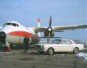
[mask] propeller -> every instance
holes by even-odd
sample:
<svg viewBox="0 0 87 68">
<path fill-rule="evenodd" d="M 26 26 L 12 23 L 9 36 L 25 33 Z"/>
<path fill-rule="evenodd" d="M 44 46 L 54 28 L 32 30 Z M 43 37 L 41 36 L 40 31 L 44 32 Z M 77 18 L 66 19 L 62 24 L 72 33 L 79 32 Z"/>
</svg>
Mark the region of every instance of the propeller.
<svg viewBox="0 0 87 68">
<path fill-rule="evenodd" d="M 49 25 L 50 28 L 52 25 L 52 16 L 50 16 Z"/>
<path fill-rule="evenodd" d="M 47 37 L 47 43 L 51 42 L 50 41 L 50 38 L 54 36 L 52 25 L 52 17 L 51 15 L 49 20 L 49 24 L 48 28 L 45 30 L 44 35 L 45 33 L 45 37 Z"/>
</svg>

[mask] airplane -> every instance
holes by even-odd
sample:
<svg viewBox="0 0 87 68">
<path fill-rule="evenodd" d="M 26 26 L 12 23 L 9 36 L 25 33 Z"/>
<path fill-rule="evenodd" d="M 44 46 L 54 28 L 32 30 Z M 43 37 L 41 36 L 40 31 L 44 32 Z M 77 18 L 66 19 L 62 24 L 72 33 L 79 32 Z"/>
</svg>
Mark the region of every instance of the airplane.
<svg viewBox="0 0 87 68">
<path fill-rule="evenodd" d="M 0 43 L 5 44 L 8 46 L 17 45 L 22 45 L 23 43 L 23 39 L 26 34 L 30 40 L 29 44 L 31 45 L 32 44 L 36 44 L 40 42 L 40 39 L 39 34 L 40 36 L 39 32 L 44 32 L 44 37 L 48 38 L 47 39 L 48 44 L 51 37 L 54 37 L 54 32 L 63 32 L 65 30 L 69 30 L 82 29 L 87 28 L 87 25 L 78 25 L 64 26 L 56 26 L 52 27 L 52 16 L 50 16 L 49 22 L 49 26 L 47 27 L 40 27 L 40 20 L 38 17 L 38 27 L 26 27 L 18 22 L 16 21 L 9 21 L 4 24 L 0 30 Z"/>
</svg>

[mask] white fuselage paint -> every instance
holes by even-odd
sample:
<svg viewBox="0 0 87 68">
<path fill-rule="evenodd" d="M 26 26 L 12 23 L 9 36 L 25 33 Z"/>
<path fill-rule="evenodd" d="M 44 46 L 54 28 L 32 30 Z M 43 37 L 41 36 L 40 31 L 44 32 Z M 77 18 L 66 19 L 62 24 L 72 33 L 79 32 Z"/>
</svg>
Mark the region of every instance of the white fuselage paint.
<svg viewBox="0 0 87 68">
<path fill-rule="evenodd" d="M 35 36 L 35 33 L 33 29 L 30 28 L 30 29 L 29 28 L 25 27 L 19 23 L 14 21 L 11 21 L 10 23 L 15 23 L 15 24 L 18 24 L 18 26 L 12 26 L 12 25 L 5 25 L 0 29 L 0 33 L 2 31 L 6 33 L 6 41 L 10 42 L 10 43 L 13 43 L 13 44 L 20 44 L 23 43 L 23 39 L 27 32 L 27 34 L 30 34 L 30 35 Z M 29 39 L 32 40 L 32 37 L 31 36 L 29 36 Z M 9 34 L 12 33 L 12 32 L 16 34 Z M 19 34 L 17 32 L 19 32 Z M 21 33 L 21 32 L 23 32 Z M 25 33 L 24 32 L 25 32 Z M 22 33 L 23 33 L 23 34 Z M 18 34 L 18 35 L 17 34 Z M 25 34 L 25 35 L 24 34 Z M 32 42 L 33 42 L 33 41 Z"/>
</svg>

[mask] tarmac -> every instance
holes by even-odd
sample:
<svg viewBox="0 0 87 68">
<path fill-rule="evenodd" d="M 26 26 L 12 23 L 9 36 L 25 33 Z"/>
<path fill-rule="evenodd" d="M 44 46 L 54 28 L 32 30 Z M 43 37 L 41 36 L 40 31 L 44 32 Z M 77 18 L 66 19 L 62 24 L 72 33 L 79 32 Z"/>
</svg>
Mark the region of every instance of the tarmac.
<svg viewBox="0 0 87 68">
<path fill-rule="evenodd" d="M 68 53 L 59 53 L 52 55 L 43 54 L 39 54 L 38 52 L 34 50 L 30 50 L 26 53 L 25 54 L 23 50 L 13 50 L 10 52 L 0 52 L 0 68 L 87 68 L 87 61 L 84 61 L 86 60 L 82 57 L 80 57 L 74 54 Z"/>
</svg>

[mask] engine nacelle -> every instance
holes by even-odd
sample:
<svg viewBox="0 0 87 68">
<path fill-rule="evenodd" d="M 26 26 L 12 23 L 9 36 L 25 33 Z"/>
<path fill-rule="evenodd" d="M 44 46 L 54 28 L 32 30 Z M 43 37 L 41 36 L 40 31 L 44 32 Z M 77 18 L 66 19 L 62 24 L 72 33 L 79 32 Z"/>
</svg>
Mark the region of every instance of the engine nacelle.
<svg viewBox="0 0 87 68">
<path fill-rule="evenodd" d="M 49 35 L 49 31 L 46 29 L 44 32 L 44 37 L 48 37 Z M 52 31 L 54 30 L 50 31 L 50 36 L 51 38 L 54 37 L 54 31 Z"/>
</svg>

